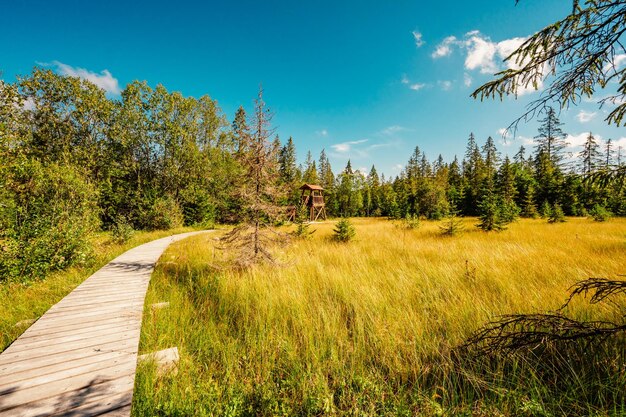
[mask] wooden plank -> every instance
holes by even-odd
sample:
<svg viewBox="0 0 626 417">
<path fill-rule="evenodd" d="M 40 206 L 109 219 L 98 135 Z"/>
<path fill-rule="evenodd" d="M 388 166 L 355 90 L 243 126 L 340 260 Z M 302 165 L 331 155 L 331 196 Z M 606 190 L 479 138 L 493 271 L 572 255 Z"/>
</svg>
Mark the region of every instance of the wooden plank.
<svg viewBox="0 0 626 417">
<path fill-rule="evenodd" d="M 73 376 L 61 379 L 59 384 L 47 384 L 8 390 L 10 394 L 4 395 L 0 391 L 0 411 L 7 411 L 28 403 L 81 390 L 90 387 L 95 387 L 101 383 L 110 381 L 124 376 L 133 375 L 135 371 L 135 365 L 125 361 L 125 363 L 103 369 L 96 372 Z"/>
<path fill-rule="evenodd" d="M 90 346 L 86 348 L 74 350 L 65 354 L 44 356 L 30 360 L 26 359 L 22 361 L 0 366 L 0 373 L 15 373 L 26 370 L 39 368 L 66 362 L 71 362 L 89 357 L 97 357 L 98 355 L 110 352 L 137 353 L 137 347 L 134 340 L 125 340 L 121 342 L 117 340 L 110 343 L 100 345 L 97 350 Z"/>
<path fill-rule="evenodd" d="M 157 240 L 128 251 L 95 273 L 46 313 L 0 355 L 0 416 L 68 415 L 83 416 L 107 415 L 113 417 L 130 415 L 134 375 L 137 364 L 137 354 L 145 295 L 154 265 L 165 248 L 172 242 L 197 233 L 197 232 Z M 170 366 L 176 363 L 179 354 L 177 350 L 157 355 L 155 359 Z"/>
<path fill-rule="evenodd" d="M 177 347 L 167 349 L 138 356 L 138 363 L 149 362 L 153 361 L 156 363 L 159 376 L 160 375 L 175 370 L 178 362 L 180 358 Z"/>
<path fill-rule="evenodd" d="M 13 327 L 17 328 L 20 327 L 26 327 L 31 325 L 37 320 L 35 319 L 26 319 L 24 320 L 18 321 Z"/>
<path fill-rule="evenodd" d="M 116 379 L 82 389 L 36 401 L 25 403 L 11 410 L 0 412 L 0 417 L 13 417 L 17 415 L 24 417 L 56 415 L 66 415 L 69 411 L 74 410 L 87 403 L 99 403 L 119 395 L 130 394 L 132 399 L 132 393 L 134 382 L 134 375 L 128 375 Z"/>
<path fill-rule="evenodd" d="M 103 345 L 108 345 L 112 343 L 119 343 L 124 340 L 131 340 L 139 342 L 139 336 L 137 331 L 129 331 L 122 334 L 115 333 L 99 338 L 96 337 L 88 339 L 84 339 L 66 344 L 62 343 L 53 345 L 48 348 L 39 346 L 32 348 L 26 347 L 26 348 L 7 353 L 7 358 L 0 361 L 0 366 L 14 364 L 23 361 L 30 361 L 51 356 L 62 357 L 66 360 L 72 360 L 75 351 L 88 348 L 95 352 L 99 352 L 103 349 Z"/>
<path fill-rule="evenodd" d="M 101 352 L 97 355 L 91 355 L 69 361 L 65 361 L 45 366 L 21 370 L 5 374 L 0 376 L 0 391 L 7 389 L 12 384 L 27 380 L 32 380 L 35 378 L 57 372 L 93 364 L 99 362 L 115 360 L 115 358 L 132 355 L 132 353 L 121 351 L 114 351 L 110 352 Z"/>
<path fill-rule="evenodd" d="M 170 303 L 168 302 L 158 302 L 160 303 L 155 303 L 150 306 L 151 307 L 151 311 L 153 311 L 153 312 L 161 309 L 169 307 Z"/>
<path fill-rule="evenodd" d="M 126 320 L 122 322 L 115 321 L 117 322 L 106 321 L 89 326 L 81 327 L 62 331 L 32 336 L 23 339 L 24 341 L 28 340 L 28 341 L 51 340 L 62 335 L 71 335 L 86 334 L 98 332 L 112 328 L 115 328 L 121 331 L 125 328 L 135 327 L 136 323 L 130 323 Z"/>
</svg>

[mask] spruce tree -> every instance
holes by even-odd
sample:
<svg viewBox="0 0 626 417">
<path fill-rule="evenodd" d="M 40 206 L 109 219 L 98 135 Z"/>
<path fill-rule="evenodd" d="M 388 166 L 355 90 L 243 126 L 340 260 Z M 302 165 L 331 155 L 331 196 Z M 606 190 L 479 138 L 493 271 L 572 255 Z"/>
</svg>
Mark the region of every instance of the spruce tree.
<svg viewBox="0 0 626 417">
<path fill-rule="evenodd" d="M 565 139 L 567 136 L 565 132 L 561 128 L 563 125 L 558 118 L 555 111 L 552 107 L 548 107 L 547 110 L 546 115 L 543 119 L 539 120 L 540 126 L 538 130 L 538 134 L 535 138 L 537 145 L 537 153 L 541 152 L 545 152 L 549 160 L 556 166 L 560 166 L 563 159 L 563 150 L 568 145 Z"/>
<path fill-rule="evenodd" d="M 599 145 L 596 140 L 592 133 L 590 132 L 583 146 L 583 150 L 579 154 L 581 161 L 581 171 L 583 175 L 588 175 L 595 171 L 599 165 L 601 160 L 601 154 L 599 150 Z"/>
<path fill-rule="evenodd" d="M 237 193 L 242 203 L 242 208 L 239 214 L 240 225 L 236 227 L 222 238 L 223 248 L 235 250 L 237 254 L 236 263 L 241 267 L 246 267 L 263 260 L 274 262 L 273 257 L 270 252 L 270 247 L 274 244 L 286 242 L 285 236 L 269 230 L 282 211 L 277 202 L 281 196 L 281 190 L 276 187 L 279 171 L 277 166 L 276 149 L 269 141 L 273 131 L 270 124 L 272 115 L 267 108 L 263 98 L 263 90 L 260 89 L 255 104 L 255 111 L 252 129 L 240 129 L 239 133 L 242 143 L 238 157 L 244 171 L 241 183 Z M 248 126 L 242 122 L 239 126 Z"/>
</svg>

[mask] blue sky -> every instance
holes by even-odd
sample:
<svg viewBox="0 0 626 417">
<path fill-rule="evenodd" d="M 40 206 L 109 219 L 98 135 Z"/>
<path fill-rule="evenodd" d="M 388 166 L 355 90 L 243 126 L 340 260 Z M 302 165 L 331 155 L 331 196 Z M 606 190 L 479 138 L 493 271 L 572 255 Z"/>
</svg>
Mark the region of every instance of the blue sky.
<svg viewBox="0 0 626 417">
<path fill-rule="evenodd" d="M 523 0 L 517 7 L 514 0 L 430 1 L 257 1 L 192 2 L 187 0 L 138 2 L 26 1 L 1 3 L 3 23 L 0 27 L 0 68 L 6 81 L 14 81 L 16 75 L 29 73 L 36 63 L 46 63 L 60 73 L 89 77 L 110 91 L 111 96 L 136 78 L 191 96 L 209 95 L 217 100 L 230 121 L 239 104 L 249 109 L 261 82 L 264 88 L 266 101 L 275 113 L 274 123 L 282 140 L 293 136 L 301 161 L 310 149 L 316 158 L 324 147 L 336 172 L 351 158 L 354 167 L 370 167 L 373 163 L 387 175 L 397 174 L 417 144 L 433 160 L 440 152 L 447 161 L 463 154 L 468 133 L 474 132 L 480 144 L 490 135 L 499 143 L 504 139 L 498 132 L 524 112 L 524 106 L 539 93 L 525 94 L 517 100 L 477 102 L 468 95 L 503 65 L 500 58 L 523 38 L 566 14 L 572 2 L 561 0 Z M 579 144 L 587 132 L 616 140 L 626 148 L 623 130 L 605 125 L 603 111 L 594 102 L 584 102 L 560 115 L 573 145 Z M 536 121 L 521 125 L 516 138 L 509 139 L 498 149 L 511 154 L 536 134 Z"/>
</svg>

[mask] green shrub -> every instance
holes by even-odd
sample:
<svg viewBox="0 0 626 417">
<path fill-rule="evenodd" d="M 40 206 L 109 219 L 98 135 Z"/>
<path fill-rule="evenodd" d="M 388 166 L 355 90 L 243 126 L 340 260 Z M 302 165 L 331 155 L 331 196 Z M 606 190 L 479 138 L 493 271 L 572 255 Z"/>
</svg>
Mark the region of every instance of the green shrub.
<svg viewBox="0 0 626 417">
<path fill-rule="evenodd" d="M 348 218 L 343 218 L 338 221 L 333 231 L 334 231 L 333 239 L 340 242 L 347 242 L 354 238 L 356 231 L 354 227 Z"/>
<path fill-rule="evenodd" d="M 134 234 L 134 230 L 131 223 L 123 216 L 119 216 L 111 227 L 111 237 L 113 242 L 120 244 L 126 243 Z"/>
<path fill-rule="evenodd" d="M 302 239 L 309 239 L 316 230 L 311 230 L 310 228 L 310 224 L 302 222 L 298 223 L 297 222 L 296 229 L 291 233 L 295 238 Z"/>
<path fill-rule="evenodd" d="M 550 217 L 552 213 L 552 208 L 548 202 L 544 200 L 544 201 L 541 206 L 540 211 L 540 217 L 546 219 Z"/>
<path fill-rule="evenodd" d="M 177 202 L 172 197 L 157 197 L 152 203 L 147 210 L 143 212 L 138 220 L 142 227 L 143 228 L 149 230 L 165 230 L 182 226 L 184 221 L 184 216 L 181 208 Z"/>
<path fill-rule="evenodd" d="M 558 203 L 555 203 L 552 207 L 550 211 L 550 213 L 548 217 L 548 223 L 554 223 L 565 222 L 565 218 L 564 213 L 561 207 Z"/>
<path fill-rule="evenodd" d="M 464 225 L 461 219 L 457 217 L 456 213 L 451 213 L 444 221 L 442 225 L 439 226 L 442 235 L 447 236 L 454 236 L 462 232 L 464 228 Z"/>
<path fill-rule="evenodd" d="M 603 222 L 609 219 L 612 215 L 612 213 L 605 208 L 605 207 L 598 204 L 596 204 L 589 212 L 589 213 L 595 221 L 599 222 Z"/>
<path fill-rule="evenodd" d="M 89 235 L 98 228 L 95 188 L 73 167 L 54 164 L 45 166 L 38 161 L 19 158 L 0 169 L 0 177 L 4 179 L 0 194 L 0 279 L 10 279 L 22 282 L 45 277 L 49 272 L 87 261 L 91 250 Z"/>
<path fill-rule="evenodd" d="M 184 190 L 181 194 L 181 205 L 184 218 L 184 225 L 189 226 L 194 225 L 213 226 L 215 222 L 216 212 L 215 206 L 212 204 L 210 194 L 204 189 L 189 188 Z"/>
<path fill-rule="evenodd" d="M 414 229 L 418 229 L 420 226 L 420 221 L 419 216 L 415 214 L 411 214 L 407 213 L 404 219 L 401 221 L 400 226 L 405 229 L 413 230 Z"/>
</svg>

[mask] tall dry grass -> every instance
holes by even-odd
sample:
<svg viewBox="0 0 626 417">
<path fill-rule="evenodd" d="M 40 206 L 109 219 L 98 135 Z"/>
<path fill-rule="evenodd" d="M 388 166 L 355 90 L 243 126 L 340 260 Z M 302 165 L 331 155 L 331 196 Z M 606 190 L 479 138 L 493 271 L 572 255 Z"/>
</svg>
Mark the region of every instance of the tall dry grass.
<svg viewBox="0 0 626 417">
<path fill-rule="evenodd" d="M 386 220 L 356 219 L 357 240 L 346 244 L 331 242 L 333 222 L 314 225 L 317 231 L 310 240 L 296 241 L 279 256 L 283 266 L 261 265 L 243 273 L 227 269 L 225 255 L 214 249 L 214 235 L 198 236 L 175 244 L 164 256 L 153 278 L 147 302 L 171 301 L 170 310 L 146 313 L 140 350 L 149 351 L 178 346 L 182 356 L 177 376 L 158 379 L 151 365 L 140 369 L 133 415 L 403 415 L 452 413 L 525 415 L 548 414 L 575 403 L 581 412 L 620 410 L 619 384 L 626 386 L 624 375 L 602 382 L 608 385 L 605 393 L 580 392 L 598 389 L 596 382 L 583 381 L 559 398 L 550 398 L 555 392 L 527 373 L 530 369 L 513 364 L 499 370 L 500 384 L 485 387 L 486 381 L 473 381 L 475 369 L 457 371 L 451 365 L 450 350 L 485 322 L 501 314 L 516 312 L 543 312 L 561 307 L 572 284 L 588 277 L 613 277 L 626 271 L 626 219 L 617 219 L 602 224 L 579 218 L 551 226 L 540 220 L 521 220 L 502 233 L 485 233 L 473 227 L 476 219 L 466 219 L 465 233 L 454 237 L 441 236 L 437 222 L 423 222 L 418 230 L 406 230 Z M 568 314 L 581 319 L 612 317 L 615 311 L 605 305 L 590 307 L 580 301 L 568 308 Z M 568 397 L 595 394 L 595 400 Z"/>
</svg>

